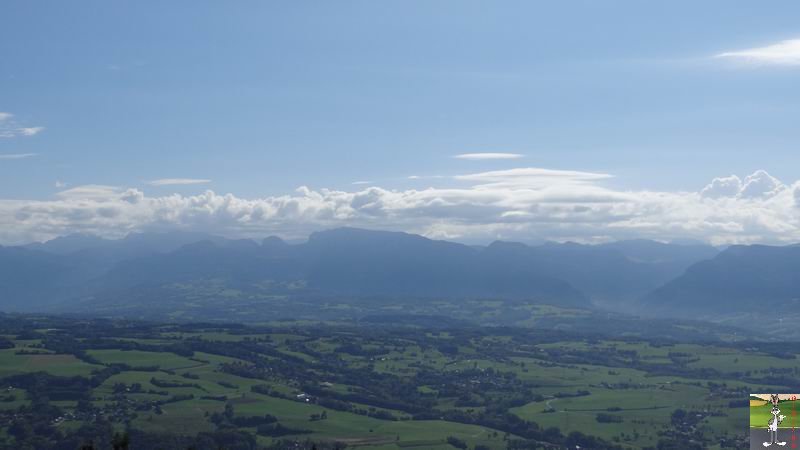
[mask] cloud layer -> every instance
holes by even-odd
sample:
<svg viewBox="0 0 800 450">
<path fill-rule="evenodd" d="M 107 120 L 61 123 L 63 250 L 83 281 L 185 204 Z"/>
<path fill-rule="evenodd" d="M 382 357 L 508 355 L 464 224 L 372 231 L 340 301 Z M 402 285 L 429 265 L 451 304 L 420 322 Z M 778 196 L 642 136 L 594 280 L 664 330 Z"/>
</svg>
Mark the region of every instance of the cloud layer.
<svg viewBox="0 0 800 450">
<path fill-rule="evenodd" d="M 451 178 L 452 187 L 394 190 L 371 186 L 349 191 L 301 187 L 291 194 L 245 200 L 232 194 L 220 195 L 210 190 L 198 195 L 149 196 L 139 189 L 100 185 L 74 186 L 45 201 L 0 200 L 0 242 L 8 244 L 47 239 L 76 231 L 117 238 L 133 231 L 176 229 L 205 231 L 232 236 L 261 236 L 276 234 L 291 238 L 302 237 L 315 230 L 346 225 L 380 229 L 399 229 L 423 234 L 431 237 L 483 242 L 499 239 L 531 241 L 541 239 L 592 241 L 634 238 L 675 239 L 690 238 L 718 243 L 784 243 L 800 241 L 800 182 L 789 186 L 760 170 L 742 180 L 736 176 L 717 178 L 699 192 L 620 191 L 603 186 L 610 174 L 528 168 L 468 174 Z"/>
</svg>

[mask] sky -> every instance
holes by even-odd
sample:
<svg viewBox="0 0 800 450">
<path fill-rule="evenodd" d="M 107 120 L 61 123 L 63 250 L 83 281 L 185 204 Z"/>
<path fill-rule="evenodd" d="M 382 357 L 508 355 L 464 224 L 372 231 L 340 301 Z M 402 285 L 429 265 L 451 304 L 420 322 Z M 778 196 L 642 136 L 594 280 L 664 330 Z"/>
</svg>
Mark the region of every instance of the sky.
<svg viewBox="0 0 800 450">
<path fill-rule="evenodd" d="M 701 240 L 717 244 L 800 242 L 800 89 L 800 4 L 796 2 L 708 1 L 561 1 L 557 2 L 383 1 L 292 2 L 120 1 L 51 2 L 11 0 L 0 3 L 0 244 L 13 245 L 78 232 L 117 238 L 134 231 L 186 229 L 239 237 L 279 236 L 298 239 L 315 230 L 344 226 L 410 231 L 437 238 L 482 244 L 493 240 L 598 242 L 632 238 Z"/>
</svg>

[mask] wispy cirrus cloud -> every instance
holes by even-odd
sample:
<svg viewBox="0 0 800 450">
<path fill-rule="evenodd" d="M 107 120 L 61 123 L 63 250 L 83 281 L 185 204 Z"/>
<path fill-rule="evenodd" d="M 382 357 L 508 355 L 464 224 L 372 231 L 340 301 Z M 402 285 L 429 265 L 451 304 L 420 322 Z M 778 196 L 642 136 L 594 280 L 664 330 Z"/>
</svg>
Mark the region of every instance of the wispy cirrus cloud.
<svg viewBox="0 0 800 450">
<path fill-rule="evenodd" d="M 160 186 L 183 185 L 190 185 L 205 184 L 212 183 L 210 179 L 183 178 L 164 178 L 162 179 L 151 180 L 146 183 L 152 186 Z"/>
<path fill-rule="evenodd" d="M 470 160 L 498 160 L 517 159 L 525 157 L 523 154 L 513 153 L 506 153 L 488 152 L 486 153 L 465 153 L 461 154 L 453 155 L 453 158 L 457 159 Z"/>
<path fill-rule="evenodd" d="M 442 175 L 411 175 L 406 177 L 406 179 L 411 180 L 415 180 L 434 179 L 440 179 L 449 178 L 449 177 Z"/>
<path fill-rule="evenodd" d="M 44 131 L 45 127 L 39 126 L 35 127 L 22 127 L 17 129 L 17 131 L 20 135 L 25 136 L 33 136 L 38 134 L 43 131 Z"/>
<path fill-rule="evenodd" d="M 46 128 L 42 126 L 24 126 L 17 121 L 14 114 L 6 112 L 0 112 L 0 138 L 12 138 L 22 136 L 34 136 L 43 131 Z"/>
<path fill-rule="evenodd" d="M 35 153 L 15 153 L 13 154 L 0 154 L 0 160 L 13 160 L 24 159 L 34 157 L 38 155 Z"/>
<path fill-rule="evenodd" d="M 764 46 L 724 52 L 714 55 L 717 58 L 757 65 L 796 66 L 800 66 L 800 39 L 791 39 Z"/>
</svg>

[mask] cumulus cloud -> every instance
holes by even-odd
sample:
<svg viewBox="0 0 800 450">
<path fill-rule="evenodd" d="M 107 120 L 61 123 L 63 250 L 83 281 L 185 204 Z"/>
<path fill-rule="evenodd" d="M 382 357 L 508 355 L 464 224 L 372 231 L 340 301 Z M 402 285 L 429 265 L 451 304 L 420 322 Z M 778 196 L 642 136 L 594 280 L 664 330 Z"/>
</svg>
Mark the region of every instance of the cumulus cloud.
<svg viewBox="0 0 800 450">
<path fill-rule="evenodd" d="M 276 234 L 291 238 L 302 238 L 312 231 L 344 225 L 380 229 L 400 229 L 433 237 L 479 242 L 496 239 L 519 240 L 540 239 L 594 241 L 631 238 L 680 239 L 703 239 L 715 243 L 800 242 L 800 182 L 788 187 L 761 170 L 743 179 L 734 176 L 716 179 L 700 192 L 624 191 L 604 186 L 611 174 L 531 168 L 517 169 L 460 175 L 439 183 L 450 186 L 400 190 L 372 186 L 343 190 L 299 188 L 293 193 L 259 198 L 243 198 L 210 190 L 191 196 L 177 194 L 150 196 L 137 189 L 103 185 L 76 186 L 59 192 L 53 199 L 40 201 L 0 200 L 0 243 L 14 243 L 46 239 L 72 232 L 92 233 L 115 238 L 133 231 L 180 229 L 207 231 L 231 236 L 252 237 Z"/>
<path fill-rule="evenodd" d="M 715 55 L 716 58 L 726 59 L 748 63 L 762 65 L 796 66 L 800 65 L 800 39 L 791 39 L 760 47 L 725 52 Z"/>
<path fill-rule="evenodd" d="M 24 159 L 33 157 L 38 155 L 35 153 L 17 153 L 13 154 L 0 154 L 0 160 L 9 160 Z"/>
<path fill-rule="evenodd" d="M 742 184 L 741 179 L 735 175 L 730 175 L 732 176 L 714 178 L 711 183 L 701 190 L 701 196 L 711 198 L 732 197 L 737 196 L 741 190 Z"/>
<path fill-rule="evenodd" d="M 180 178 L 166 178 L 160 179 L 152 180 L 146 183 L 152 186 L 159 186 L 182 185 L 208 184 L 212 180 L 208 179 Z"/>
<path fill-rule="evenodd" d="M 13 116 L 13 114 L 5 112 L 0 112 L 0 122 L 5 121 L 12 118 Z"/>
<path fill-rule="evenodd" d="M 771 176 L 765 170 L 759 170 L 745 178 L 741 189 L 740 196 L 748 198 L 761 197 L 770 197 L 775 195 L 785 188 L 785 187 L 781 181 Z"/>
<path fill-rule="evenodd" d="M 777 178 L 773 177 L 763 170 L 759 170 L 748 176 L 742 181 L 738 176 L 734 175 L 726 177 L 715 178 L 711 183 L 701 190 L 701 196 L 709 198 L 740 197 L 738 198 L 759 198 L 774 197 L 787 187 Z"/>
<path fill-rule="evenodd" d="M 515 153 L 493 153 L 467 153 L 454 155 L 453 158 L 459 159 L 472 160 L 484 160 L 507 159 L 516 159 L 524 157 L 524 155 Z"/>
</svg>

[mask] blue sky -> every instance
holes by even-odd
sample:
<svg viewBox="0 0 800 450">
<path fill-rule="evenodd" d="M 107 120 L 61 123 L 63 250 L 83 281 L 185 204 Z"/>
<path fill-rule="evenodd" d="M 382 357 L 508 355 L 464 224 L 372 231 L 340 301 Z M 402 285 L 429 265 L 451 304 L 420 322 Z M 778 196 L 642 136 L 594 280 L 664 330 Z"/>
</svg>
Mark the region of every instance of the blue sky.
<svg viewBox="0 0 800 450">
<path fill-rule="evenodd" d="M 357 195 L 371 187 L 389 192 L 444 192 L 433 205 L 493 207 L 464 217 L 444 211 L 413 222 L 428 209 L 407 208 L 403 214 L 379 220 L 334 215 L 319 217 L 249 216 L 246 231 L 200 221 L 214 231 L 255 234 L 346 224 L 408 229 L 436 236 L 483 239 L 509 237 L 600 239 L 658 235 L 658 230 L 617 233 L 520 228 L 513 233 L 490 214 L 527 213 L 537 205 L 504 198 L 487 205 L 475 199 L 452 200 L 449 189 L 486 192 L 487 186 L 462 177 L 494 171 L 530 168 L 612 175 L 578 183 L 613 193 L 698 193 L 716 177 L 746 176 L 763 169 L 784 186 L 789 203 L 797 177 L 800 98 L 800 34 L 800 5 L 796 2 L 642 2 L 638 1 L 534 2 L 44 2 L 12 1 L 0 3 L 0 113 L 0 193 L 8 226 L 17 230 L 0 236 L 0 243 L 44 238 L 75 231 L 117 234 L 155 226 L 200 226 L 194 222 L 135 219 L 125 212 L 113 223 L 68 218 L 76 212 L 33 220 L 19 209 L 98 198 L 86 185 L 113 197 L 131 189 L 154 201 L 177 195 L 184 199 L 211 191 L 243 202 L 294 196 L 298 187 Z M 785 227 L 796 227 L 794 211 L 782 211 L 782 224 L 769 233 L 735 234 L 662 230 L 665 237 L 690 237 L 721 241 L 783 240 Z M 453 159 L 464 153 L 513 153 L 520 157 L 500 159 Z M 481 231 L 464 230 L 478 221 Z"/>
</svg>

